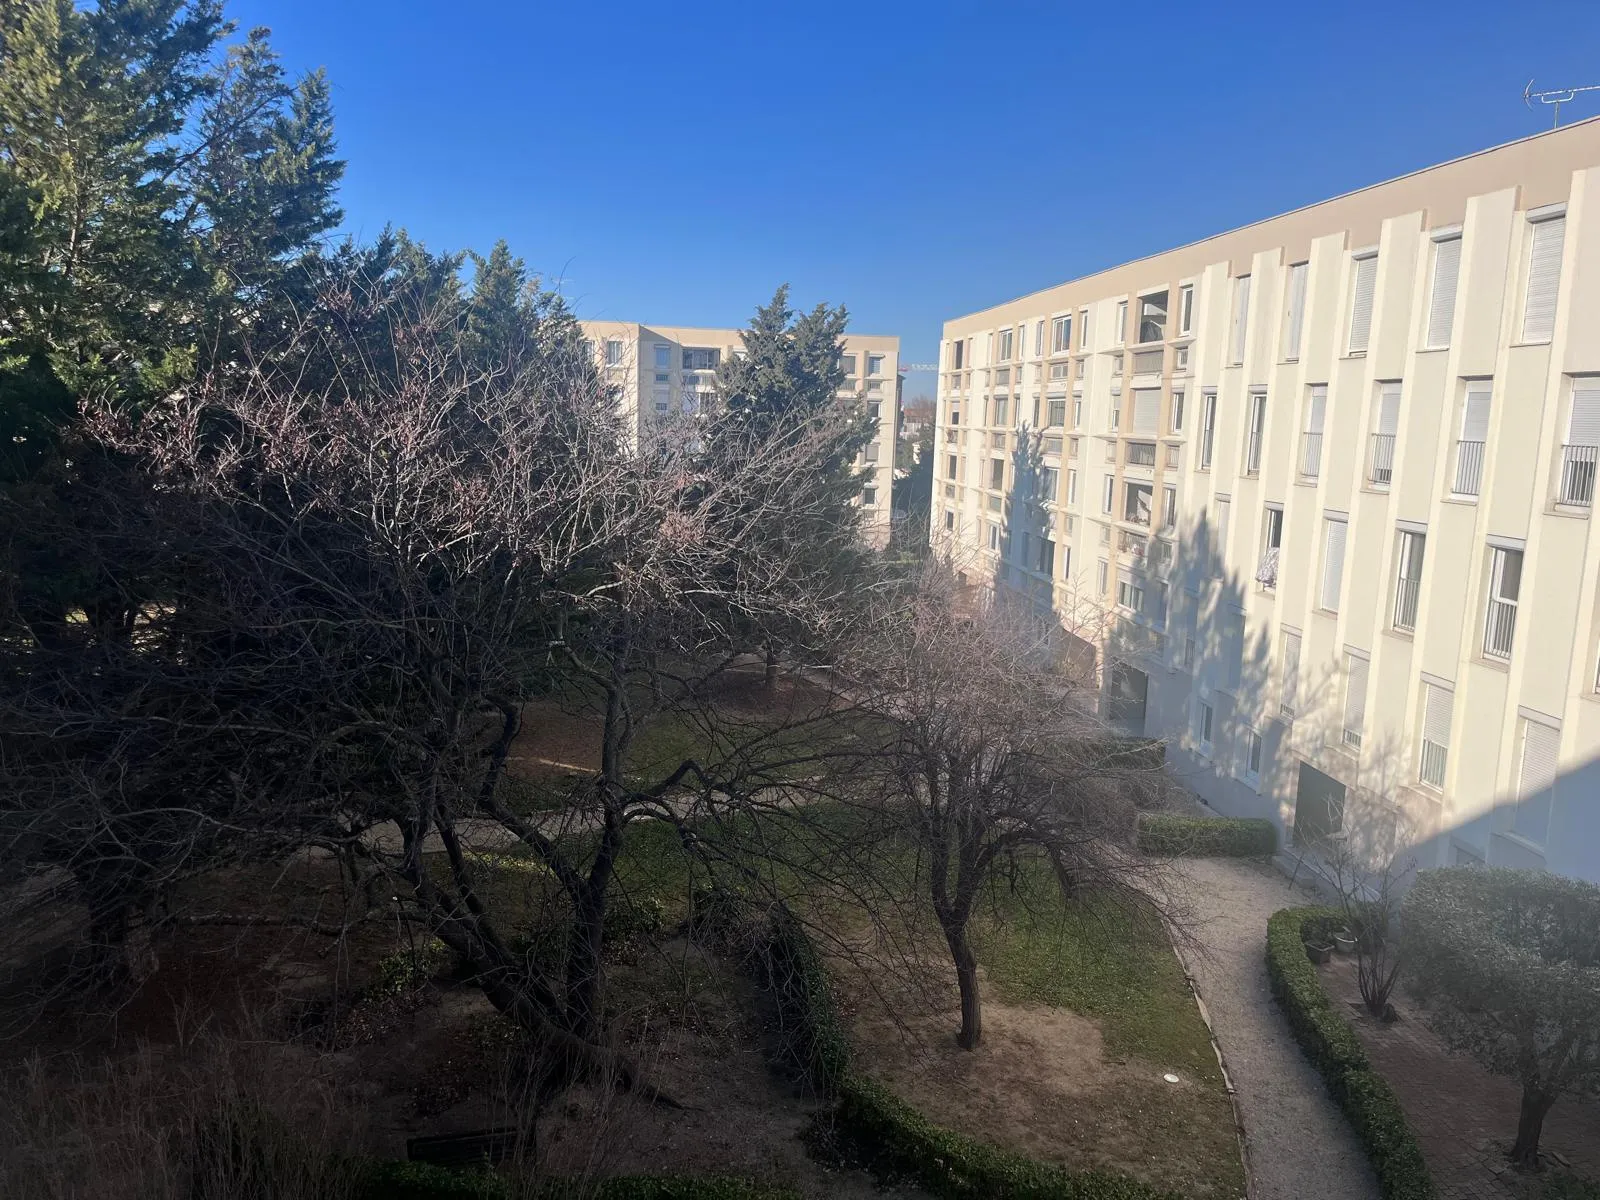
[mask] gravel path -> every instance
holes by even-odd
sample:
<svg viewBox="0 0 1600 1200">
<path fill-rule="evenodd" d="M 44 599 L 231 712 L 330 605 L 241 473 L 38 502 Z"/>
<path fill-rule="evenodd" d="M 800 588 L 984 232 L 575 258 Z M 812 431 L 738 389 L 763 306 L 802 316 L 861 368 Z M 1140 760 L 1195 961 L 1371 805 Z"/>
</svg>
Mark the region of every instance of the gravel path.
<svg viewBox="0 0 1600 1200">
<path fill-rule="evenodd" d="M 1263 958 L 1267 919 L 1280 908 L 1311 902 L 1272 867 L 1239 860 L 1186 859 L 1181 866 L 1192 886 L 1188 899 L 1198 923 L 1195 931 L 1205 952 L 1187 955 L 1224 1057 L 1245 1129 L 1252 1200 L 1377 1200 L 1377 1182 L 1345 1117 L 1334 1105 L 1321 1078 L 1303 1056 L 1270 992 Z"/>
</svg>

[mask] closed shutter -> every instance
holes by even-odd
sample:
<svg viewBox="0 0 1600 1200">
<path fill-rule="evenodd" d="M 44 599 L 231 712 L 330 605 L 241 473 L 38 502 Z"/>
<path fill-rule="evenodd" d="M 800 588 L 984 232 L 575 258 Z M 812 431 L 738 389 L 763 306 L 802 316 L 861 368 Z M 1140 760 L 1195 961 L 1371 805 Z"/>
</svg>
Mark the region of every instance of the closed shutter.
<svg viewBox="0 0 1600 1200">
<path fill-rule="evenodd" d="M 1381 385 L 1378 431 L 1380 435 L 1393 437 L 1397 432 L 1401 387 L 1399 382 L 1389 382 Z"/>
<path fill-rule="evenodd" d="M 1307 425 L 1307 432 L 1321 434 L 1324 430 L 1325 413 L 1327 396 L 1327 385 L 1316 385 L 1311 389 L 1310 406 Z"/>
<path fill-rule="evenodd" d="M 1232 349 L 1231 362 L 1243 362 L 1245 346 L 1249 305 L 1250 283 L 1250 276 L 1241 276 L 1236 282 L 1234 321 L 1232 333 Z"/>
<path fill-rule="evenodd" d="M 1553 334 L 1564 240 L 1565 216 L 1537 222 L 1533 229 L 1522 335 L 1523 341 L 1548 341 Z"/>
<path fill-rule="evenodd" d="M 1326 524 L 1326 543 L 1322 584 L 1321 607 L 1329 612 L 1337 612 L 1346 540 L 1347 526 L 1344 521 L 1328 520 Z"/>
<path fill-rule="evenodd" d="M 1289 306 L 1283 354 L 1285 360 L 1298 360 L 1302 336 L 1308 266 L 1306 262 L 1290 267 L 1289 290 Z"/>
<path fill-rule="evenodd" d="M 1219 499 L 1217 503 L 1218 514 L 1217 519 L 1218 532 L 1217 547 L 1219 555 L 1225 556 L 1226 552 L 1231 508 L 1231 501 L 1226 499 Z"/>
<path fill-rule="evenodd" d="M 1346 731 L 1358 733 L 1363 729 L 1369 664 L 1367 660 L 1347 654 L 1347 674 L 1344 724 Z"/>
<path fill-rule="evenodd" d="M 1600 445 L 1600 385 L 1591 384 L 1582 386 L 1574 385 L 1567 439 L 1567 444 L 1589 446 Z"/>
<path fill-rule="evenodd" d="M 1443 749 L 1448 749 L 1451 724 L 1451 713 L 1453 694 L 1449 689 L 1426 683 L 1423 726 L 1423 740 Z"/>
<path fill-rule="evenodd" d="M 1461 440 L 1471 442 L 1486 442 L 1489 424 L 1490 390 L 1486 387 L 1469 387 L 1464 406 Z"/>
<path fill-rule="evenodd" d="M 1559 733 L 1555 728 L 1538 722 L 1524 720 L 1523 752 L 1518 792 L 1519 801 L 1527 800 L 1553 787 L 1556 777 L 1556 768 Z"/>
<path fill-rule="evenodd" d="M 1139 433 L 1157 433 L 1159 424 L 1160 389 L 1133 389 L 1133 431 Z"/>
<path fill-rule="evenodd" d="M 1356 261 L 1350 325 L 1349 347 L 1350 353 L 1363 353 L 1368 349 L 1373 308 L 1377 261 L 1376 256 L 1367 256 Z"/>
<path fill-rule="evenodd" d="M 1436 242 L 1432 294 L 1430 303 L 1427 345 L 1434 348 L 1448 346 L 1452 328 L 1462 243 L 1460 237 Z"/>
<path fill-rule="evenodd" d="M 1284 714 L 1291 717 L 1295 714 L 1297 706 L 1301 645 L 1301 635 L 1297 633 L 1284 633 L 1284 654 L 1281 708 Z"/>
</svg>

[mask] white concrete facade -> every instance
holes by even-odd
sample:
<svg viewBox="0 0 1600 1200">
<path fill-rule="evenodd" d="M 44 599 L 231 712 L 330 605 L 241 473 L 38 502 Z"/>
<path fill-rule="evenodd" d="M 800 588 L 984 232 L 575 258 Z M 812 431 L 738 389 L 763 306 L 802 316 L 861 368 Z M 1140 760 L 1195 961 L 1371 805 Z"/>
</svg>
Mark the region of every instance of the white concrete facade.
<svg viewBox="0 0 1600 1200">
<path fill-rule="evenodd" d="M 1292 837 L 1325 826 L 1414 855 L 1421 866 L 1477 862 L 1540 867 L 1600 881 L 1600 533 L 1593 518 L 1600 423 L 1600 118 L 1476 154 L 947 322 L 941 349 L 932 536 L 969 574 L 1052 607 L 1099 646 L 1109 710 L 1122 722 L 1168 741 L 1170 763 L 1221 812 L 1271 817 Z"/>
<path fill-rule="evenodd" d="M 743 353 L 742 330 L 652 325 L 614 321 L 586 321 L 581 324 L 600 361 L 603 377 L 621 391 L 623 406 L 641 435 L 653 419 L 697 413 L 701 397 L 713 388 L 717 367 L 724 358 Z M 877 438 L 863 453 L 860 466 L 869 476 L 859 497 L 866 534 L 875 544 L 887 543 L 890 529 L 899 379 L 899 338 L 891 336 L 846 334 L 842 359 L 848 373 L 839 397 L 859 397 L 877 423 Z"/>
</svg>

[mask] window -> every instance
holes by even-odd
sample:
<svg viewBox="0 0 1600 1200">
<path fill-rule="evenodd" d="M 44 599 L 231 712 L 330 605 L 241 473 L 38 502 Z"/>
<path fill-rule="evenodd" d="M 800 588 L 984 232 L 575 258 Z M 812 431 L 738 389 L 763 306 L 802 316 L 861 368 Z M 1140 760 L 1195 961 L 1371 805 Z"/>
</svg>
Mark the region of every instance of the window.
<svg viewBox="0 0 1600 1200">
<path fill-rule="evenodd" d="M 1464 496 L 1477 496 L 1480 490 L 1485 448 L 1490 416 L 1491 386 L 1489 381 L 1467 381 L 1452 486 L 1453 494 Z"/>
<path fill-rule="evenodd" d="M 960 339 L 951 344 L 951 367 L 955 370 L 959 370 L 963 368 L 964 350 L 964 344 Z"/>
<path fill-rule="evenodd" d="M 1245 744 L 1244 778 L 1247 783 L 1254 785 L 1259 783 L 1263 752 L 1263 738 L 1255 728 L 1247 728 L 1245 732 Z"/>
<path fill-rule="evenodd" d="M 1484 655 L 1498 659 L 1509 659 L 1513 644 L 1523 556 L 1520 550 L 1491 545 L 1490 581 L 1485 620 Z"/>
<path fill-rule="evenodd" d="M 1326 410 L 1327 385 L 1312 385 L 1308 401 L 1306 427 L 1302 440 L 1300 471 L 1306 479 L 1317 479 L 1320 473 L 1320 462 Z"/>
<path fill-rule="evenodd" d="M 1139 297 L 1138 324 L 1138 339 L 1140 343 L 1165 340 L 1166 332 L 1168 293 L 1165 290 Z"/>
<path fill-rule="evenodd" d="M 1197 730 L 1200 751 L 1203 756 L 1209 757 L 1213 750 L 1213 731 L 1214 713 L 1211 705 L 1203 701 L 1198 703 L 1197 720 Z"/>
<path fill-rule="evenodd" d="M 1042 320 L 1035 322 L 1034 330 L 1034 336 L 1033 357 L 1043 356 L 1043 343 L 1044 323 Z"/>
<path fill-rule="evenodd" d="M 1399 538 L 1396 586 L 1392 626 L 1397 630 L 1408 632 L 1414 631 L 1417 617 L 1426 538 L 1421 531 L 1402 530 Z"/>
<path fill-rule="evenodd" d="M 1219 559 L 1219 569 L 1221 565 L 1221 560 L 1226 558 L 1227 544 L 1231 515 L 1231 498 L 1219 496 L 1216 499 L 1216 548 Z"/>
<path fill-rule="evenodd" d="M 1038 544 L 1037 569 L 1041 574 L 1052 575 L 1054 568 L 1055 543 L 1047 538 L 1041 537 Z"/>
<path fill-rule="evenodd" d="M 880 354 L 867 354 L 866 359 L 866 372 L 868 376 L 880 376 L 883 371 L 885 356 Z"/>
<path fill-rule="evenodd" d="M 944 525 L 946 530 L 953 530 L 954 526 L 954 511 L 946 510 L 944 517 Z"/>
<path fill-rule="evenodd" d="M 1136 613 L 1142 613 L 1145 599 L 1142 582 L 1124 571 L 1118 570 L 1117 601 L 1119 605 Z"/>
<path fill-rule="evenodd" d="M 1429 682 L 1423 682 L 1423 708 L 1418 775 L 1421 782 L 1437 788 L 1444 786 L 1449 747 L 1453 693 L 1450 688 Z"/>
<path fill-rule="evenodd" d="M 1132 432 L 1139 434 L 1153 434 L 1158 433 L 1161 395 L 1159 388 L 1142 388 L 1133 390 Z"/>
<path fill-rule="evenodd" d="M 1079 311 L 1078 318 L 1080 333 L 1079 350 L 1089 350 L 1090 338 L 1090 309 L 1084 308 Z M 1082 365 L 1080 361 L 1080 377 Z"/>
<path fill-rule="evenodd" d="M 1083 406 L 1084 402 L 1082 396 L 1074 396 L 1073 403 L 1073 428 L 1077 429 L 1082 427 L 1083 421 Z"/>
<path fill-rule="evenodd" d="M 1175 530 L 1177 525 L 1177 488 L 1173 485 L 1164 485 L 1163 492 L 1163 509 L 1162 532 L 1171 532 Z"/>
<path fill-rule="evenodd" d="M 1150 526 L 1152 517 L 1153 488 L 1151 484 L 1130 482 L 1125 484 L 1125 499 L 1123 519 L 1142 526 Z"/>
<path fill-rule="evenodd" d="M 682 369 L 687 370 L 716 370 L 720 364 L 720 349 L 714 348 L 702 348 L 684 347 L 682 351 Z"/>
<path fill-rule="evenodd" d="M 1109 569 L 1107 560 L 1099 560 L 1097 568 L 1097 579 L 1098 593 L 1102 595 L 1109 590 Z"/>
<path fill-rule="evenodd" d="M 1120 395 L 1114 394 L 1112 398 L 1110 414 L 1109 430 L 1116 431 L 1120 428 L 1121 422 L 1121 400 Z"/>
<path fill-rule="evenodd" d="M 1002 490 L 1004 486 L 1005 464 L 1003 459 L 996 458 L 991 461 L 990 487 L 994 490 Z"/>
<path fill-rule="evenodd" d="M 1175 390 L 1172 394 L 1170 415 L 1171 419 L 1171 432 L 1176 433 L 1182 432 L 1183 426 L 1185 393 L 1181 390 Z"/>
<path fill-rule="evenodd" d="M 1122 300 L 1117 303 L 1115 332 L 1115 344 L 1119 346 L 1125 344 L 1126 338 L 1127 319 L 1129 306 L 1127 300 Z"/>
<path fill-rule="evenodd" d="M 621 365 L 623 356 L 623 342 L 618 339 L 607 339 L 604 344 L 605 363 L 608 367 Z"/>
<path fill-rule="evenodd" d="M 1363 655 L 1347 650 L 1345 657 L 1345 698 L 1342 737 L 1343 744 L 1359 749 L 1362 743 L 1369 664 L 1368 659 Z"/>
<path fill-rule="evenodd" d="M 1213 389 L 1203 393 L 1202 402 L 1202 424 L 1199 468 L 1209 470 L 1212 464 L 1216 418 L 1217 394 Z"/>
<path fill-rule="evenodd" d="M 1524 718 L 1516 807 L 1513 814 L 1512 832 L 1532 844 L 1542 847 L 1548 842 L 1552 794 L 1556 782 L 1559 733 L 1553 726 Z"/>
<path fill-rule="evenodd" d="M 1078 473 L 1076 469 L 1069 469 L 1067 473 L 1067 502 L 1070 506 L 1077 503 L 1077 487 Z"/>
<path fill-rule="evenodd" d="M 1565 215 L 1558 215 L 1533 223 L 1530 239 L 1528 275 L 1521 338 L 1525 342 L 1542 342 L 1550 340 L 1554 329 L 1565 228 Z"/>
<path fill-rule="evenodd" d="M 1255 579 L 1265 587 L 1271 589 L 1276 587 L 1283 526 L 1283 512 L 1281 507 L 1269 504 L 1264 510 L 1261 557 Z"/>
<path fill-rule="evenodd" d="M 1288 286 L 1288 308 L 1284 330 L 1282 356 L 1285 361 L 1297 361 L 1300 357 L 1308 272 L 1308 263 L 1300 263 L 1290 266 Z"/>
<path fill-rule="evenodd" d="M 661 343 L 656 343 L 653 348 L 654 352 L 654 366 L 656 370 L 666 370 L 670 368 L 670 345 Z"/>
<path fill-rule="evenodd" d="M 1065 425 L 1066 401 L 1062 399 L 1052 399 L 1047 402 L 1047 426 L 1053 428 L 1059 428 Z"/>
<path fill-rule="evenodd" d="M 1102 512 L 1112 513 L 1114 505 L 1114 493 L 1115 481 L 1113 476 L 1107 474 L 1104 478 L 1104 486 Z"/>
<path fill-rule="evenodd" d="M 1187 335 L 1192 332 L 1192 328 L 1194 289 L 1193 285 L 1185 285 L 1180 290 L 1180 302 L 1179 331 L 1180 335 Z"/>
<path fill-rule="evenodd" d="M 1051 354 L 1065 354 L 1070 348 L 1072 320 L 1071 314 L 1054 317 L 1052 323 L 1052 331 Z"/>
<path fill-rule="evenodd" d="M 1009 397 L 1001 395 L 993 397 L 993 423 L 997 425 L 1008 425 L 1009 409 Z"/>
<path fill-rule="evenodd" d="M 1244 275 L 1235 279 L 1234 303 L 1230 345 L 1230 364 L 1241 365 L 1244 359 L 1250 295 L 1250 276 Z"/>
<path fill-rule="evenodd" d="M 874 462 L 878 461 L 879 455 L 879 446 L 875 441 L 865 446 L 864 451 L 865 462 Z"/>
<path fill-rule="evenodd" d="M 1056 467 L 1045 466 L 1040 469 L 1039 483 L 1041 499 L 1052 502 L 1057 498 L 1059 486 L 1059 471 Z"/>
<path fill-rule="evenodd" d="M 670 404 L 670 386 L 658 383 L 653 386 L 652 395 L 654 412 L 663 413 L 668 411 Z"/>
<path fill-rule="evenodd" d="M 1284 718 L 1292 720 L 1297 711 L 1301 646 L 1301 635 L 1298 631 L 1285 629 L 1282 636 L 1282 668 L 1283 672 L 1280 696 L 1280 713 Z"/>
<path fill-rule="evenodd" d="M 1388 487 L 1392 481 L 1401 394 L 1401 383 L 1392 381 L 1380 383 L 1376 419 L 1376 432 L 1371 435 L 1369 482 L 1376 487 Z"/>
<path fill-rule="evenodd" d="M 1347 530 L 1347 519 L 1327 517 L 1324 522 L 1325 538 L 1320 600 L 1320 609 L 1332 613 L 1338 612 Z"/>
<path fill-rule="evenodd" d="M 987 524 L 988 534 L 988 545 L 990 550 L 999 552 L 1001 540 L 999 525 L 991 522 Z"/>
<path fill-rule="evenodd" d="M 999 349 L 996 361 L 1007 362 L 1013 358 L 1013 332 L 1010 328 L 999 332 Z"/>
<path fill-rule="evenodd" d="M 1349 330 L 1348 351 L 1351 355 L 1365 354 L 1369 344 L 1376 278 L 1377 260 L 1376 253 L 1370 253 L 1355 259 L 1353 265 L 1353 280 Z"/>
<path fill-rule="evenodd" d="M 1260 473 L 1267 403 L 1266 392 L 1251 392 L 1250 397 L 1250 423 L 1248 432 L 1245 461 L 1245 475 L 1256 475 Z"/>
<path fill-rule="evenodd" d="M 1562 447 L 1562 461 L 1559 485 L 1558 501 L 1563 504 L 1591 508 L 1594 499 L 1598 456 L 1600 452 L 1600 378 L 1590 377 L 1573 381 L 1565 442 Z"/>
<path fill-rule="evenodd" d="M 1433 266 L 1431 295 L 1429 304 L 1427 332 L 1425 344 L 1427 348 L 1444 348 L 1450 344 L 1458 282 L 1462 243 L 1461 237 L 1456 235 L 1438 239 L 1433 242 Z"/>
<path fill-rule="evenodd" d="M 947 457 L 947 478 L 954 479 L 958 477 L 958 460 L 956 454 L 949 454 Z"/>
<path fill-rule="evenodd" d="M 876 488 L 871 486 L 863 487 L 862 496 L 862 502 L 864 506 L 875 506 L 876 502 Z"/>
</svg>

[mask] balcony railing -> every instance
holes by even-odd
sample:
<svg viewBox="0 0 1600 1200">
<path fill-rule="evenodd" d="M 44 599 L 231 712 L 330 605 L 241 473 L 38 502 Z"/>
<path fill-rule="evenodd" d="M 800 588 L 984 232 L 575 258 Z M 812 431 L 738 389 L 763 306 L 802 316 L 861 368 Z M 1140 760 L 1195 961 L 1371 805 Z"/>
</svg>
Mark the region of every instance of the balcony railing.
<svg viewBox="0 0 1600 1200">
<path fill-rule="evenodd" d="M 1488 658 L 1509 659 L 1512 651 L 1516 616 L 1516 604 L 1491 597 L 1489 602 L 1485 625 L 1484 653 Z"/>
<path fill-rule="evenodd" d="M 1132 371 L 1133 375 L 1160 374 L 1163 369 L 1164 350 L 1160 349 L 1133 352 L 1132 360 Z"/>
<path fill-rule="evenodd" d="M 1319 478 L 1323 435 L 1319 432 L 1307 432 L 1303 434 L 1302 454 L 1300 468 L 1302 476 L 1309 479 Z"/>
<path fill-rule="evenodd" d="M 1397 584 L 1393 623 L 1395 629 L 1409 632 L 1415 629 L 1420 589 L 1420 580 L 1401 578 Z"/>
<path fill-rule="evenodd" d="M 1395 442 L 1395 434 L 1372 434 L 1371 439 L 1371 453 L 1369 479 L 1372 484 L 1380 486 L 1388 486 L 1392 480 Z"/>
<path fill-rule="evenodd" d="M 1127 446 L 1126 461 L 1128 465 L 1154 468 L 1156 461 L 1156 447 L 1154 443 L 1129 442 Z"/>
<path fill-rule="evenodd" d="M 1447 760 L 1447 749 L 1424 739 L 1422 743 L 1419 776 L 1421 781 L 1435 787 L 1443 787 Z"/>
<path fill-rule="evenodd" d="M 1453 494 L 1465 496 L 1477 496 L 1480 491 L 1485 445 L 1484 441 L 1471 441 L 1463 440 L 1457 442 L 1456 470 L 1452 488 Z"/>
<path fill-rule="evenodd" d="M 1597 463 L 1597 452 L 1600 448 L 1595 445 L 1570 444 L 1562 446 L 1562 467 L 1560 485 L 1559 502 L 1568 505 L 1587 507 L 1592 506 L 1595 490 Z"/>
</svg>

